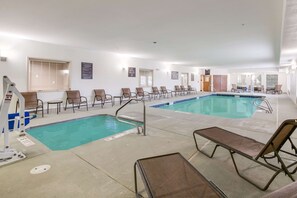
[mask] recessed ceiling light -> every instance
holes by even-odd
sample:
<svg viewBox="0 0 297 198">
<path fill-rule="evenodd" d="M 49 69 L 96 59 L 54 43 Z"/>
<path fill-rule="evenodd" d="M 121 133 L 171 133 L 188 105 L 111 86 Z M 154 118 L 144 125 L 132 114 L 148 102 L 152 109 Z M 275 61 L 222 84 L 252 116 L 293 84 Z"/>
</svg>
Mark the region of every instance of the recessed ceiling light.
<svg viewBox="0 0 297 198">
<path fill-rule="evenodd" d="M 153 44 L 157 44 L 156 40 L 154 43 L 153 41 Z"/>
</svg>

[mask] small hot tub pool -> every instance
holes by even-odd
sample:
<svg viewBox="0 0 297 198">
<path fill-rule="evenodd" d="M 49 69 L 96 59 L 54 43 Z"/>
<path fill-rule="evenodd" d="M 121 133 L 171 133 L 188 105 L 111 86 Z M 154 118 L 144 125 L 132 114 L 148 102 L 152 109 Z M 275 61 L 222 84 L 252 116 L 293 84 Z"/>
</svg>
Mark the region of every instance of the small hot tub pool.
<svg viewBox="0 0 297 198">
<path fill-rule="evenodd" d="M 100 139 L 120 133 L 130 129 L 135 128 L 135 125 L 124 123 L 117 120 L 114 116 L 106 115 L 99 115 L 95 116 L 92 116 L 85 118 L 78 119 L 67 121 L 46 125 L 31 128 L 27 130 L 27 133 L 34 137 L 45 145 L 52 150 L 66 150 Z M 129 121 L 137 125 L 137 126 L 141 126 L 143 124 L 141 122 Z"/>
</svg>

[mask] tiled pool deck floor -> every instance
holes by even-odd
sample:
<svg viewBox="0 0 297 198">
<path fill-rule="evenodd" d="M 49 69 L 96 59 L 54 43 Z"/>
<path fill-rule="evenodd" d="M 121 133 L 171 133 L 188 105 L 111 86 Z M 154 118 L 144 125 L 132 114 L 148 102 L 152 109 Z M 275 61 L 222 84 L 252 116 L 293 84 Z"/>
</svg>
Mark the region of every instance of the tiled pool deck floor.
<svg viewBox="0 0 297 198">
<path fill-rule="evenodd" d="M 194 130 L 214 126 L 218 126 L 265 143 L 283 120 L 290 118 L 297 118 L 297 107 L 287 96 L 283 95 L 266 95 L 274 110 L 272 114 L 268 114 L 261 112 L 256 112 L 252 118 L 242 119 L 230 119 L 182 113 L 153 108 L 147 108 L 147 136 L 132 133 L 111 141 L 99 140 L 65 151 L 51 151 L 36 140 L 28 135 L 36 144 L 26 148 L 18 142 L 15 134 L 11 136 L 12 146 L 24 152 L 27 156 L 25 160 L 0 168 L 0 197 L 35 197 L 61 197 L 65 198 L 86 197 L 102 197 L 106 198 L 119 197 L 134 197 L 133 163 L 138 159 L 146 157 L 175 152 L 180 152 L 198 170 L 209 180 L 213 181 L 228 197 L 259 197 L 290 183 L 290 179 L 282 174 L 278 176 L 267 191 L 263 192 L 241 178 L 237 175 L 228 152 L 220 148 L 213 159 L 208 158 L 196 150 L 192 134 Z M 32 119 L 30 125 L 33 126 L 98 114 L 114 114 L 119 105 L 112 107 L 109 103 L 102 109 L 98 106 L 87 111 L 83 108 L 73 113 L 71 109 L 62 112 L 58 115 L 53 110 L 43 118 Z M 253 171 L 247 168 L 247 173 L 261 183 L 267 181 L 267 174 L 272 172 L 257 166 Z M 142 116 L 142 103 L 128 105 L 121 113 L 128 116 L 138 118 Z M 51 164 L 51 169 L 45 173 L 31 176 L 30 171 L 33 167 L 44 164 Z M 147 102 L 147 105 L 184 98 L 192 96 L 184 96 Z M 206 145 L 206 149 L 210 148 L 207 140 L 199 139 L 200 145 Z M 247 166 L 252 163 L 248 160 L 240 158 L 240 163 Z M 297 142 L 297 132 L 293 136 L 293 141 Z"/>
</svg>

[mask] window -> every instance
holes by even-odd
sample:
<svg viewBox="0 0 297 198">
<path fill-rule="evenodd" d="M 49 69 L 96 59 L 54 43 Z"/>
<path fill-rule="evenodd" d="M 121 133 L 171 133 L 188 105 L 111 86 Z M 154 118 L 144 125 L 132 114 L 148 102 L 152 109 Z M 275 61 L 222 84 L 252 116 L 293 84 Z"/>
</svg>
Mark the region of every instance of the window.
<svg viewBox="0 0 297 198">
<path fill-rule="evenodd" d="M 244 74 L 242 74 L 238 76 L 237 84 L 242 85 L 246 85 L 247 84 L 246 80 L 247 81 L 246 77 L 248 77 Z"/>
<path fill-rule="evenodd" d="M 257 86 L 261 86 L 262 85 L 261 78 L 261 74 L 255 74 L 253 78 L 254 78 L 254 85 Z"/>
<path fill-rule="evenodd" d="M 28 68 L 29 73 L 28 74 L 29 78 L 28 87 L 29 91 L 37 91 L 42 90 L 49 91 L 68 90 L 69 88 L 69 62 L 57 61 L 48 60 L 32 59 L 30 57 L 29 62 L 29 70 Z"/>
<path fill-rule="evenodd" d="M 266 87 L 269 88 L 273 88 L 276 87 L 274 86 L 278 84 L 278 75 L 276 74 L 274 74 L 270 75 L 272 74 L 267 74 L 266 77 Z"/>
<path fill-rule="evenodd" d="M 140 86 L 143 87 L 149 87 L 153 86 L 153 70 L 150 70 L 140 69 L 139 73 L 140 79 Z"/>
</svg>

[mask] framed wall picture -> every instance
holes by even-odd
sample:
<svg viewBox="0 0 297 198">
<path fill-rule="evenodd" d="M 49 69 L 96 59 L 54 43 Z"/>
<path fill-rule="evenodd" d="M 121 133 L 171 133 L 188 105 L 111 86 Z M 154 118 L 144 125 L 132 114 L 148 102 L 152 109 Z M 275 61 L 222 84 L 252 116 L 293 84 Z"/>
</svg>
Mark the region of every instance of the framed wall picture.
<svg viewBox="0 0 297 198">
<path fill-rule="evenodd" d="M 191 81 L 194 81 L 194 73 L 191 73 Z"/>
<path fill-rule="evenodd" d="M 81 79 L 93 79 L 93 63 L 82 62 L 81 65 Z"/>
<path fill-rule="evenodd" d="M 178 80 L 178 74 L 179 76 L 178 71 L 171 71 L 171 79 L 174 80 Z"/>
<path fill-rule="evenodd" d="M 134 67 L 128 67 L 128 77 L 136 77 L 136 68 Z"/>
<path fill-rule="evenodd" d="M 210 75 L 210 69 L 205 69 L 205 75 Z"/>
</svg>

